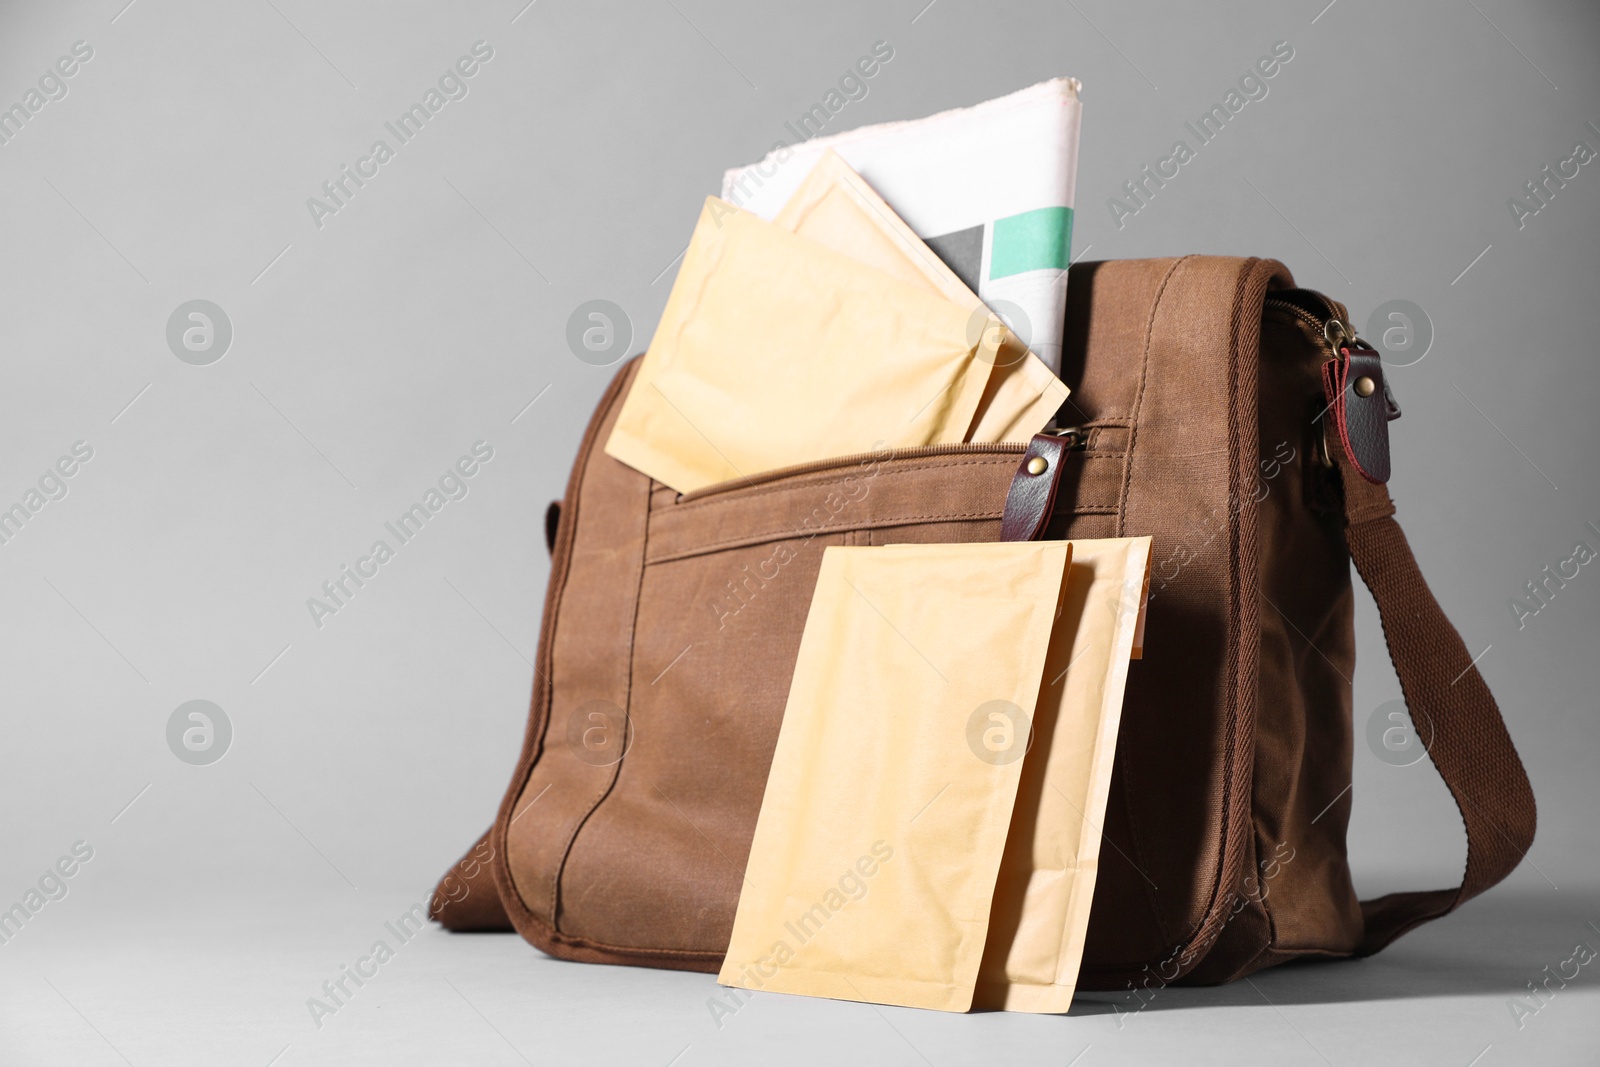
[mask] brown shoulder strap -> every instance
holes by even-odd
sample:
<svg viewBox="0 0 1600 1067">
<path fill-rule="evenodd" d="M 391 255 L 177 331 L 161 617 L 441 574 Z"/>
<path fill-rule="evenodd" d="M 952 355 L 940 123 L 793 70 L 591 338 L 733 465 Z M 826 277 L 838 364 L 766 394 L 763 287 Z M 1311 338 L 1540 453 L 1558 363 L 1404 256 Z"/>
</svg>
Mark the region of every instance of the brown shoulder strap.
<svg viewBox="0 0 1600 1067">
<path fill-rule="evenodd" d="M 1366 932 L 1357 954 L 1371 955 L 1416 926 L 1446 914 L 1503 879 L 1515 868 L 1533 842 L 1536 822 L 1535 802 L 1529 781 L 1493 697 L 1458 634 L 1431 593 L 1394 515 L 1395 509 L 1385 486 L 1361 478 L 1343 449 L 1332 448 L 1343 486 L 1346 537 L 1350 555 L 1379 608 L 1385 639 L 1409 709 L 1429 756 L 1455 799 L 1468 833 L 1468 854 L 1461 886 L 1431 891 L 1395 893 L 1361 902 Z"/>
</svg>

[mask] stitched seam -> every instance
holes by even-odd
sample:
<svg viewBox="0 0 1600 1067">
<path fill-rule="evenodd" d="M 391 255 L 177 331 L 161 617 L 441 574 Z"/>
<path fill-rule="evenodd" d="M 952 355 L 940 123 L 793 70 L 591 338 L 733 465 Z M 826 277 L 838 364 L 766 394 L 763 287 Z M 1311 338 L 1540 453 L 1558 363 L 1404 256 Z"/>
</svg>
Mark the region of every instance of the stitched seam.
<svg viewBox="0 0 1600 1067">
<path fill-rule="evenodd" d="M 1000 512 L 992 510 L 975 512 L 946 512 L 928 515 L 894 516 L 868 524 L 854 524 L 820 525 L 805 534 L 787 527 L 777 530 L 757 531 L 747 535 L 703 544 L 647 560 L 651 564 L 673 561 L 749 544 L 759 544 L 769 541 L 808 540 L 819 534 L 902 525 L 925 521 L 946 520 L 954 521 L 999 518 Z"/>
<path fill-rule="evenodd" d="M 589 810 L 578 820 L 570 834 L 553 876 L 553 889 L 552 926 L 559 930 L 562 879 L 577 840 L 593 816 L 615 790 L 629 746 L 612 766 L 609 780 L 590 803 Z M 628 661 L 624 674 L 623 700 L 622 704 L 626 732 L 631 732 L 631 696 L 634 668 L 639 613 L 642 599 L 642 588 L 648 557 L 649 526 L 647 513 L 639 556 L 638 576 L 634 597 L 633 616 L 629 631 Z M 648 491 L 645 506 L 648 514 Z"/>
<path fill-rule="evenodd" d="M 564 499 L 563 514 L 568 520 L 558 531 L 558 547 L 565 553 L 558 573 L 553 558 L 537 657 L 546 669 L 535 673 L 536 696 L 525 733 L 523 758 L 503 799 L 490 835 L 496 851 L 494 872 L 497 890 L 503 877 L 511 902 L 502 901 L 509 914 L 520 913 L 524 918 L 543 925 L 542 920 L 528 907 L 510 867 L 508 841 L 511 816 L 544 752 L 553 698 L 554 645 L 557 626 L 572 563 L 572 547 L 581 510 L 582 488 L 598 441 L 600 425 L 623 393 L 622 382 L 627 366 L 614 379 L 602 401 L 604 412 L 598 412 L 591 422 L 569 478 L 566 497 L 570 498 L 570 509 Z M 554 933 L 555 901 L 552 896 L 550 928 Z M 635 368 L 628 381 L 636 377 L 639 357 L 629 362 Z M 544 694 L 543 702 L 536 699 L 539 692 Z M 539 710 L 537 723 L 532 711 Z"/>
<path fill-rule="evenodd" d="M 1240 623 L 1239 632 L 1229 636 L 1225 646 L 1229 683 L 1226 730 L 1223 747 L 1224 767 L 1222 804 L 1223 829 L 1217 872 L 1205 913 L 1196 928 L 1186 937 L 1185 944 L 1205 939 L 1214 933 L 1205 955 L 1210 954 L 1227 923 L 1217 908 L 1229 862 L 1229 832 L 1236 792 L 1234 780 L 1239 762 L 1236 751 L 1240 744 L 1240 710 L 1246 698 L 1241 695 L 1246 687 L 1240 681 L 1239 672 L 1244 662 L 1241 645 L 1245 611 L 1240 557 L 1244 540 L 1243 513 L 1253 505 L 1246 504 L 1232 520 L 1232 543 L 1229 554 L 1230 577 L 1232 586 L 1229 616 Z M 1229 369 L 1235 381 L 1240 380 L 1242 305 L 1251 274 L 1260 260 L 1251 258 L 1238 277 L 1230 310 L 1229 343 Z M 1240 479 L 1237 456 L 1243 445 L 1236 391 L 1230 391 L 1228 408 L 1230 465 L 1229 472 L 1229 493 L 1236 493 Z M 1206 958 L 1200 955 L 1183 973 L 1191 971 Z M 1255 832 L 1253 809 L 1249 814 L 1251 834 Z M 1259 373 L 1259 362 L 1253 373 Z"/>
<path fill-rule="evenodd" d="M 702 543 L 691 549 L 682 550 L 685 555 L 738 544 L 776 538 L 785 533 L 807 538 L 808 533 L 790 526 L 757 530 L 712 542 Z M 917 521 L 928 521 L 944 517 L 954 519 L 996 517 L 1003 513 L 1003 505 L 1000 510 L 964 513 L 943 513 L 931 515 L 891 516 L 856 526 L 846 524 L 815 527 L 816 531 L 831 529 L 869 528 L 875 525 L 891 525 Z M 1001 465 L 996 461 L 965 461 L 955 464 L 932 464 L 900 469 L 891 473 L 907 474 L 922 470 L 946 470 L 954 467 L 975 465 L 988 466 Z M 748 501 L 751 497 L 741 497 L 736 501 L 721 501 L 687 505 L 659 512 L 665 522 L 667 515 L 686 515 L 689 509 L 720 504 L 727 506 Z M 1124 460 L 1122 454 L 1100 454 L 1102 455 L 1078 456 L 1078 460 Z M 679 553 L 670 551 L 667 555 L 656 558 L 653 562 L 682 557 Z M 1115 506 L 1117 505 L 1084 504 L 1074 510 Z M 787 486 L 783 491 L 794 492 L 799 491 L 796 486 Z M 778 490 L 760 490 L 763 494 Z"/>
<path fill-rule="evenodd" d="M 746 490 L 732 490 L 725 496 L 682 504 L 669 505 L 673 514 L 686 514 L 698 509 L 742 503 L 770 494 L 796 491 L 797 483 L 783 479 L 777 484 Z M 950 463 L 921 463 L 909 466 L 898 466 L 882 472 L 873 478 L 912 473 L 919 470 L 944 469 L 973 465 L 992 466 L 1012 466 L 1026 454 L 1007 453 L 991 459 L 973 459 Z M 811 471 L 789 476 L 796 479 L 813 478 L 821 485 L 835 480 L 846 470 L 867 464 L 840 466 L 834 471 Z"/>
<path fill-rule="evenodd" d="M 1123 486 L 1119 501 L 1119 506 L 1125 510 L 1131 486 L 1132 468 L 1139 436 L 1139 421 L 1147 380 L 1155 319 L 1166 290 L 1176 271 L 1191 256 L 1185 256 L 1175 261 L 1164 276 L 1153 301 L 1146 325 L 1146 338 L 1133 408 L 1128 418 L 1129 438 L 1125 458 L 1127 468 L 1124 473 Z M 1118 521 L 1116 536 L 1121 537 L 1126 536 L 1126 519 L 1125 514 Z"/>
<path fill-rule="evenodd" d="M 564 934 L 524 907 L 522 917 L 530 925 L 534 926 L 553 943 L 568 947 L 621 956 L 639 956 L 660 959 L 705 960 L 722 958 L 725 954 L 714 950 L 658 948 L 618 946 L 575 935 Z"/>
<path fill-rule="evenodd" d="M 857 530 L 870 530 L 935 521 L 963 521 L 1001 518 L 1002 512 L 993 510 L 970 512 L 943 512 L 915 515 L 895 515 L 865 523 L 818 526 L 807 533 L 801 534 L 787 527 L 779 530 L 759 531 L 743 536 L 706 543 L 646 559 L 647 566 L 690 558 L 725 549 L 772 541 L 807 540 L 818 534 Z M 1075 504 L 1071 514 L 1092 514 L 1113 513 L 1118 509 L 1115 504 Z"/>
<path fill-rule="evenodd" d="M 731 490 L 725 495 L 683 504 L 672 502 L 659 506 L 660 513 L 685 514 L 698 509 L 742 504 L 758 497 L 770 494 L 799 491 L 807 483 L 793 483 L 790 479 L 810 478 L 818 485 L 828 484 L 849 468 L 841 467 L 831 471 L 808 471 L 781 479 L 779 484 L 763 486 L 748 490 Z M 907 466 L 895 466 L 873 477 L 897 476 L 924 470 L 945 470 L 963 466 L 1009 466 L 1026 457 L 1026 453 L 1004 453 L 992 459 L 972 459 L 949 463 L 919 463 Z M 1083 461 L 1101 459 L 1122 459 L 1124 454 L 1117 452 L 1079 453 L 1078 458 Z"/>
<path fill-rule="evenodd" d="M 612 945 L 590 939 L 561 934 L 559 931 L 552 931 L 563 945 L 622 955 L 641 956 L 653 958 L 666 958 L 700 960 L 719 959 L 725 956 L 725 952 L 696 949 L 668 949 L 640 948 Z"/>
<path fill-rule="evenodd" d="M 1211 937 L 1208 955 L 1228 923 L 1217 908 L 1230 858 L 1228 835 L 1232 819 L 1230 814 L 1237 792 L 1234 780 L 1243 761 L 1238 750 L 1247 739 L 1253 743 L 1255 720 L 1251 700 L 1259 696 L 1238 675 L 1251 669 L 1242 649 L 1247 611 L 1260 608 L 1243 595 L 1244 569 L 1241 560 L 1247 536 L 1243 520 L 1246 511 L 1254 512 L 1254 502 L 1247 502 L 1236 517 L 1229 565 L 1233 588 L 1229 616 L 1240 621 L 1239 633 L 1229 639 L 1227 650 L 1230 682 L 1227 732 L 1224 745 L 1223 837 L 1217 876 L 1206 912 L 1189 941 Z M 1244 322 L 1242 304 L 1252 273 L 1263 261 L 1252 258 L 1238 277 L 1231 309 L 1229 362 L 1235 380 L 1243 380 L 1238 364 L 1244 350 L 1239 332 Z M 1236 457 L 1243 448 L 1241 415 L 1236 406 L 1237 392 L 1229 392 L 1229 424 L 1230 456 L 1236 460 L 1230 467 L 1230 493 L 1236 492 L 1243 473 L 1238 468 Z M 1250 833 L 1255 834 L 1253 779 L 1249 796 L 1253 807 L 1247 814 Z M 1259 333 L 1257 337 L 1257 365 L 1252 369 L 1251 388 L 1259 384 Z M 1276 928 L 1264 900 L 1261 905 L 1271 932 Z M 1239 720 L 1247 709 L 1252 714 L 1246 731 Z M 1273 948 L 1271 940 L 1252 956 L 1252 960 Z M 1242 853 L 1244 845 L 1241 831 L 1238 848 Z M 1201 964 L 1203 955 L 1188 970 Z M 1259 411 L 1254 424 L 1259 428 Z"/>
<path fill-rule="evenodd" d="M 1127 449 L 1124 458 L 1126 464 L 1117 512 L 1116 537 L 1126 536 L 1127 502 L 1131 487 L 1132 471 L 1138 439 L 1138 426 L 1147 380 L 1155 320 L 1168 285 L 1178 269 L 1189 257 L 1182 257 L 1172 264 L 1163 278 L 1152 303 L 1146 326 L 1146 340 L 1133 409 L 1129 416 Z M 1147 867 L 1139 843 L 1141 837 L 1131 798 L 1134 788 L 1130 780 L 1134 776 L 1125 763 L 1122 778 L 1122 804 L 1128 820 L 1130 835 L 1130 847 L 1139 861 L 1141 870 Z M 1174 940 L 1168 932 L 1159 903 L 1145 880 L 1141 878 L 1141 889 L 1155 921 L 1160 939 L 1166 944 Z"/>
<path fill-rule="evenodd" d="M 1252 501 L 1241 510 L 1240 538 L 1242 547 L 1245 531 L 1242 521 L 1245 510 L 1251 513 L 1251 532 L 1256 542 L 1250 568 L 1240 567 L 1241 580 L 1247 573 L 1254 576 L 1257 619 L 1255 623 L 1254 654 L 1249 661 L 1254 670 L 1254 694 L 1245 693 L 1255 701 L 1250 727 L 1251 757 L 1247 764 L 1251 772 L 1250 791 L 1250 826 L 1256 846 L 1255 861 L 1258 867 L 1252 867 L 1252 875 L 1261 891 L 1258 902 L 1267 926 L 1266 943 L 1251 957 L 1250 965 L 1276 948 L 1279 938 L 1277 918 L 1259 875 L 1262 836 L 1255 814 L 1254 740 L 1259 731 L 1260 695 L 1261 625 L 1259 619 L 1259 600 L 1264 591 L 1264 583 L 1260 577 L 1261 559 L 1259 544 L 1263 511 L 1258 502 Z M 1261 404 L 1260 385 L 1265 356 L 1262 351 L 1261 324 L 1259 320 L 1256 324 L 1256 361 L 1252 372 L 1255 384 L 1255 414 L 1252 430 L 1255 452 L 1252 463 L 1259 462 L 1260 450 Z M 1237 593 L 1242 602 L 1244 598 L 1242 584 Z M 1240 308 L 1239 324 L 1245 321 Z M 1260 261 L 1252 260 L 1252 269 Z M 1253 466 L 1252 470 L 1259 472 L 1259 466 Z M 1230 767 L 1230 790 L 1232 774 Z"/>
<path fill-rule="evenodd" d="M 1253 261 L 1237 277 L 1230 308 L 1227 372 L 1234 387 L 1227 389 L 1228 501 L 1242 501 L 1236 512 L 1230 505 L 1228 560 L 1229 597 L 1227 630 L 1224 640 L 1225 677 L 1229 681 L 1224 699 L 1223 778 L 1220 809 L 1222 821 L 1217 868 L 1207 906 L 1196 933 L 1203 938 L 1213 930 L 1219 940 L 1223 926 L 1216 922 L 1216 902 L 1222 896 L 1229 862 L 1229 837 L 1236 791 L 1233 783 L 1241 694 L 1240 673 L 1243 636 L 1241 540 L 1245 507 L 1240 489 L 1239 456 L 1243 449 L 1239 395 L 1242 384 L 1240 341 L 1238 334 L 1242 296 Z"/>
<path fill-rule="evenodd" d="M 1224 750 L 1223 834 L 1217 878 L 1211 911 L 1224 892 L 1230 852 L 1231 809 L 1240 790 L 1235 780 L 1242 762 L 1238 750 L 1249 733 L 1240 721 L 1250 698 L 1243 675 L 1250 671 L 1245 653 L 1249 639 L 1245 587 L 1251 576 L 1245 564 L 1259 511 L 1255 503 L 1245 498 L 1240 463 L 1247 446 L 1243 424 L 1245 413 L 1240 410 L 1242 392 L 1259 387 L 1259 359 L 1246 373 L 1243 337 L 1244 322 L 1243 303 L 1257 260 L 1251 258 L 1239 274 L 1230 311 L 1230 372 L 1235 382 L 1249 382 L 1228 392 L 1229 490 L 1231 497 L 1242 502 L 1231 524 L 1230 573 L 1232 592 L 1229 616 L 1238 627 L 1227 643 L 1230 688 Z M 1268 921 L 1269 932 L 1275 927 L 1264 899 L 1260 903 Z M 1252 435 L 1259 433 L 1259 410 L 1252 424 Z M 1250 833 L 1255 834 L 1253 810 L 1248 813 Z M 1248 445 L 1252 453 L 1259 452 L 1259 443 L 1253 440 Z M 1248 797 L 1253 801 L 1254 784 L 1252 780 Z M 1219 937 L 1226 920 L 1216 925 Z M 1245 847 L 1241 832 L 1239 850 Z"/>
</svg>

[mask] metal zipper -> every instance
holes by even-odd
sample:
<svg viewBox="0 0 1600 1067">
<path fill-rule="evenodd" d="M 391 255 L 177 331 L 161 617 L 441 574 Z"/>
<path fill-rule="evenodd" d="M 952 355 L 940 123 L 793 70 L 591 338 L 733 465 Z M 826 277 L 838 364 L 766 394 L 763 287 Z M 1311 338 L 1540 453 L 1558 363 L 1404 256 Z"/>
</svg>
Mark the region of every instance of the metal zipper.
<svg viewBox="0 0 1600 1067">
<path fill-rule="evenodd" d="M 792 477 L 888 460 L 897 460 L 956 454 L 1025 454 L 1028 448 L 1026 442 L 997 442 L 993 443 L 962 443 L 942 444 L 860 453 L 809 462 L 762 473 L 747 479 L 727 481 L 678 496 L 676 503 L 687 503 L 724 493 L 733 492 Z M 1073 426 L 1043 432 L 1066 439 L 1068 452 L 1087 451 L 1089 427 Z"/>
<path fill-rule="evenodd" d="M 1339 313 L 1337 308 L 1325 297 L 1318 293 L 1307 291 L 1323 303 L 1326 314 L 1320 318 L 1296 304 L 1286 300 L 1269 296 L 1264 302 L 1265 306 L 1287 311 L 1290 315 L 1310 327 L 1327 344 L 1331 358 L 1337 358 L 1341 348 L 1371 348 L 1368 344 L 1358 336 L 1355 330 Z"/>
<path fill-rule="evenodd" d="M 1062 438 L 1064 442 L 1064 452 L 1073 452 L 1086 451 L 1088 447 L 1089 428 L 1082 426 L 1073 426 L 1046 430 L 1042 432 L 1048 435 Z"/>
<path fill-rule="evenodd" d="M 796 476 L 892 459 L 902 459 L 955 454 L 989 452 L 1023 454 L 1027 447 L 1024 443 L 1000 442 L 985 444 L 961 443 L 933 445 L 859 453 L 808 462 L 765 472 L 748 478 L 733 479 L 678 496 L 678 502 L 686 503 L 722 493 L 733 492 Z"/>
<path fill-rule="evenodd" d="M 1321 319 L 1293 302 L 1268 296 L 1264 302 L 1265 306 L 1288 312 L 1293 317 L 1309 327 L 1326 344 L 1330 359 L 1338 359 L 1343 348 L 1370 348 L 1325 296 L 1314 291 L 1304 291 L 1322 302 L 1327 314 Z M 1327 425 L 1324 421 L 1316 438 L 1315 457 L 1320 467 L 1331 469 L 1334 464 L 1327 436 Z M 1317 418 L 1321 422 L 1325 409 Z"/>
</svg>

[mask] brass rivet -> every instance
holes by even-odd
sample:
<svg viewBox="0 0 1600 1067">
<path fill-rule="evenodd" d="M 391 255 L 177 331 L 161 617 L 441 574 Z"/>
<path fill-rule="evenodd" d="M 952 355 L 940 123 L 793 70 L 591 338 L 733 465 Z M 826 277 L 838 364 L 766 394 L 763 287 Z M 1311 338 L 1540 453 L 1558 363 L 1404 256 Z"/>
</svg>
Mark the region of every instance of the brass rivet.
<svg viewBox="0 0 1600 1067">
<path fill-rule="evenodd" d="M 1354 391 L 1357 396 L 1364 398 L 1371 396 L 1377 387 L 1372 377 L 1362 376 L 1357 378 L 1353 385 Z"/>
<path fill-rule="evenodd" d="M 1032 475 L 1038 475 L 1044 473 L 1048 468 L 1048 462 L 1043 456 L 1035 456 L 1030 458 L 1026 466 L 1027 472 Z"/>
</svg>

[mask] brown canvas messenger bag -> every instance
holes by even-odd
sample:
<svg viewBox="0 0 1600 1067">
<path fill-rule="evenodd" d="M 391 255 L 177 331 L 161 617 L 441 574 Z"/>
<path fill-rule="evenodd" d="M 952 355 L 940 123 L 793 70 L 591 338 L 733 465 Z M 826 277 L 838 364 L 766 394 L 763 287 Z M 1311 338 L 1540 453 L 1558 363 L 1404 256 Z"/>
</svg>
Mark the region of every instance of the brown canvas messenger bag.
<svg viewBox="0 0 1600 1067">
<path fill-rule="evenodd" d="M 624 365 L 599 404 L 578 453 L 565 496 L 546 522 L 552 560 L 524 748 L 493 827 L 445 877 L 432 899 L 434 916 L 452 930 L 510 929 L 559 959 L 716 971 L 727 943 L 819 560 L 828 545 L 1154 536 L 1144 658 L 1131 664 L 1080 988 L 1116 989 L 1227 981 L 1294 958 L 1364 956 L 1496 884 L 1516 866 L 1535 836 L 1535 799 L 1491 693 L 1421 576 L 1388 497 L 1388 421 L 1398 415 L 1377 354 L 1356 343 L 1342 306 L 1295 284 L 1286 268 L 1272 260 L 1193 256 L 1072 266 L 1062 378 L 1075 389 L 1057 421 L 1074 428 L 1018 444 L 969 444 L 877 452 L 772 472 L 683 496 L 605 455 L 603 446 L 638 363 Z M 1467 860 L 1459 887 L 1357 900 L 1345 852 L 1352 796 L 1353 563 L 1373 595 L 1415 729 L 1456 801 L 1468 834 Z"/>
</svg>

